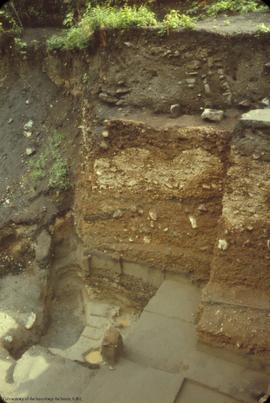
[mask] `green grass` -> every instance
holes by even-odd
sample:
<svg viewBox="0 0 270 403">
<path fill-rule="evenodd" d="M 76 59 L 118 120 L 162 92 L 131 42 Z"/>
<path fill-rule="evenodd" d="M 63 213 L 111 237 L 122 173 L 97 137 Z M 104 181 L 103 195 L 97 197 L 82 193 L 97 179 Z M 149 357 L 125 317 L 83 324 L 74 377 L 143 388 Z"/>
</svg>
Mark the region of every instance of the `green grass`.
<svg viewBox="0 0 270 403">
<path fill-rule="evenodd" d="M 206 14 L 209 16 L 215 16 L 222 13 L 236 13 L 245 14 L 243 13 L 262 11 L 268 10 L 268 7 L 255 0 L 219 0 L 214 3 L 208 7 L 206 9 Z"/>
<path fill-rule="evenodd" d="M 99 29 L 106 28 L 108 29 L 113 28 L 123 29 L 131 27 L 150 27 L 157 26 L 158 22 L 157 22 L 155 14 L 145 6 L 135 7 L 125 6 L 121 8 L 106 6 L 99 6 L 93 7 L 89 6 L 78 24 L 67 29 L 63 35 L 57 36 L 53 36 L 47 40 L 48 49 L 73 49 L 77 48 L 82 49 L 88 46 L 89 40 L 94 32 Z M 71 22 L 71 15 L 70 18 L 66 19 L 66 23 L 70 26 Z"/>
<path fill-rule="evenodd" d="M 196 22 L 195 18 L 188 15 L 182 14 L 176 10 L 172 10 L 166 15 L 165 15 L 164 19 L 161 25 L 161 30 L 164 31 L 168 31 L 170 30 L 182 28 L 191 29 L 195 28 L 196 24 Z"/>
<path fill-rule="evenodd" d="M 263 23 L 262 23 L 258 25 L 257 28 L 257 32 L 260 33 L 269 33 L 270 31 L 270 27 L 266 25 Z"/>
<path fill-rule="evenodd" d="M 68 14 L 65 20 L 65 25 L 69 27 L 62 35 L 55 35 L 47 40 L 48 49 L 82 49 L 86 48 L 93 33 L 100 29 L 124 29 L 134 27 L 139 27 L 143 28 L 150 27 L 158 28 L 160 33 L 175 29 L 184 28 L 191 29 L 195 27 L 196 20 L 192 17 L 181 13 L 173 9 L 165 16 L 163 21 L 158 22 L 155 13 L 145 6 L 136 7 L 126 6 L 120 8 L 108 6 L 101 6 L 91 7 L 89 6 L 82 18 L 77 25 L 72 26 L 73 18 L 72 13 Z"/>
<path fill-rule="evenodd" d="M 49 189 L 62 190 L 67 190 L 70 186 L 68 171 L 68 167 L 66 159 L 62 156 L 61 149 L 61 145 L 64 138 L 63 134 L 56 132 L 51 138 L 43 152 L 36 158 L 28 162 L 28 168 L 30 180 L 34 186 L 37 186 L 39 182 L 46 179 Z"/>
</svg>

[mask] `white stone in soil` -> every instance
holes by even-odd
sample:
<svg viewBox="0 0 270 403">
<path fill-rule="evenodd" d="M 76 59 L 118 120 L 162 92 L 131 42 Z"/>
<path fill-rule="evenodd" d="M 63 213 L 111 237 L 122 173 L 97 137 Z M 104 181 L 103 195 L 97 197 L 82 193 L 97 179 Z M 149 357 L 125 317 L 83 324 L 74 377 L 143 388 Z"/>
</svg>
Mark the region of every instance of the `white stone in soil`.
<svg viewBox="0 0 270 403">
<path fill-rule="evenodd" d="M 18 324 L 15 319 L 5 312 L 0 312 L 0 337 L 2 337 L 6 336 L 9 331 L 13 329 L 18 329 Z"/>
<path fill-rule="evenodd" d="M 25 324 L 25 328 L 28 330 L 30 330 L 33 326 L 36 321 L 36 314 L 33 312 L 31 312 L 27 319 L 26 323 Z"/>
<path fill-rule="evenodd" d="M 228 242 L 224 239 L 219 239 L 218 242 L 218 247 L 219 249 L 224 251 L 228 249 Z"/>
<path fill-rule="evenodd" d="M 192 228 L 195 229 L 198 227 L 196 218 L 192 216 L 189 216 L 189 220 Z"/>
<path fill-rule="evenodd" d="M 157 219 L 157 212 L 154 210 L 150 210 L 149 213 L 150 218 L 154 221 L 158 220 Z"/>
<path fill-rule="evenodd" d="M 24 130 L 26 130 L 26 131 L 31 129 L 33 126 L 33 120 L 29 120 L 24 126 Z"/>
<path fill-rule="evenodd" d="M 26 155 L 29 156 L 33 155 L 35 153 L 35 149 L 30 147 L 28 148 L 26 148 Z"/>
<path fill-rule="evenodd" d="M 222 120 L 224 117 L 224 111 L 220 110 L 205 108 L 201 116 L 202 119 L 212 121 L 218 122 Z"/>
<path fill-rule="evenodd" d="M 12 343 L 13 339 L 14 338 L 10 335 L 6 335 L 3 339 L 5 339 L 3 340 L 9 343 Z"/>
</svg>

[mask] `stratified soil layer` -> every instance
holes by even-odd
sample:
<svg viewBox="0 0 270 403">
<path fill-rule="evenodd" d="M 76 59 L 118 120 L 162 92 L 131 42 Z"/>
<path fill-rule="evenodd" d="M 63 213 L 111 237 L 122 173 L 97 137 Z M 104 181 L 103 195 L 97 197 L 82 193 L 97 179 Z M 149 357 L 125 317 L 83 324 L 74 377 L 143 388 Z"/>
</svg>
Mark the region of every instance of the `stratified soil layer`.
<svg viewBox="0 0 270 403">
<path fill-rule="evenodd" d="M 213 247 L 216 237 L 217 222 L 221 212 L 221 202 L 225 164 L 224 157 L 230 136 L 229 132 L 212 128 L 168 129 L 154 129 L 141 123 L 114 120 L 108 122 L 106 131 L 102 133 L 108 138 L 108 150 L 101 150 L 98 144 L 94 143 L 86 165 L 82 171 L 75 194 L 75 218 L 78 234 L 90 251 L 101 250 L 125 260 L 147 264 L 157 270 L 190 273 L 198 280 L 208 280 Z"/>
</svg>

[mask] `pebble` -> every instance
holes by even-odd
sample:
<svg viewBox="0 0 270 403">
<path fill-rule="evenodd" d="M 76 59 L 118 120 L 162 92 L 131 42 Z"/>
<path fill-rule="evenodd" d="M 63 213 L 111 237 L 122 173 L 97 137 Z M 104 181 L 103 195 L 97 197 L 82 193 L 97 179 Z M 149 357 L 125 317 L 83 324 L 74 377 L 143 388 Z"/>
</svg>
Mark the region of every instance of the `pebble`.
<svg viewBox="0 0 270 403">
<path fill-rule="evenodd" d="M 13 337 L 11 335 L 7 335 L 3 338 L 4 340 L 5 341 L 9 343 L 11 343 L 13 341 Z"/>
<path fill-rule="evenodd" d="M 24 136 L 28 138 L 32 136 L 32 132 L 28 131 L 24 131 Z"/>
<path fill-rule="evenodd" d="M 110 147 L 108 145 L 105 141 L 101 141 L 100 146 L 101 149 L 106 150 Z"/>
<path fill-rule="evenodd" d="M 109 137 L 109 133 L 108 130 L 104 130 L 103 132 L 102 130 L 102 135 L 104 138 L 108 138 Z"/>
<path fill-rule="evenodd" d="M 157 212 L 154 210 L 150 210 L 149 213 L 149 217 L 154 221 L 158 220 L 157 219 Z"/>
<path fill-rule="evenodd" d="M 219 239 L 218 242 L 218 247 L 219 249 L 224 251 L 228 249 L 228 242 L 224 239 Z"/>
<path fill-rule="evenodd" d="M 178 104 L 174 104 L 170 106 L 170 113 L 172 117 L 178 117 L 180 114 L 180 105 Z"/>
<path fill-rule="evenodd" d="M 194 85 L 196 81 L 196 79 L 194 78 L 189 78 L 185 80 L 187 84 L 189 84 Z"/>
<path fill-rule="evenodd" d="M 198 210 L 203 212 L 207 212 L 208 210 L 206 206 L 204 205 L 206 204 L 201 204 L 198 206 Z"/>
<path fill-rule="evenodd" d="M 147 236 L 144 236 L 143 240 L 145 244 L 150 244 L 151 242 L 151 238 Z"/>
<path fill-rule="evenodd" d="M 26 148 L 26 155 L 29 156 L 33 155 L 35 153 L 35 149 L 33 148 Z"/>
<path fill-rule="evenodd" d="M 8 124 L 11 124 L 13 122 L 13 118 L 11 118 L 8 120 Z"/>
<path fill-rule="evenodd" d="M 195 229 L 199 226 L 197 226 L 197 221 L 195 217 L 191 216 L 189 216 L 189 220 L 191 224 L 191 226 L 194 230 Z"/>
<path fill-rule="evenodd" d="M 124 215 L 123 214 L 122 210 L 118 209 L 116 210 L 115 210 L 113 214 L 113 218 L 120 218 Z"/>
<path fill-rule="evenodd" d="M 36 314 L 33 312 L 31 312 L 26 322 L 25 327 L 28 330 L 30 330 L 33 326 L 36 320 Z"/>
<path fill-rule="evenodd" d="M 223 110 L 219 110 L 207 108 L 205 108 L 201 116 L 202 119 L 204 120 L 208 120 L 217 122 L 221 121 L 224 117 L 224 112 Z"/>
<path fill-rule="evenodd" d="M 33 126 L 33 122 L 34 124 L 33 120 L 29 120 L 24 126 L 24 130 L 26 130 L 26 131 L 31 129 Z"/>
</svg>

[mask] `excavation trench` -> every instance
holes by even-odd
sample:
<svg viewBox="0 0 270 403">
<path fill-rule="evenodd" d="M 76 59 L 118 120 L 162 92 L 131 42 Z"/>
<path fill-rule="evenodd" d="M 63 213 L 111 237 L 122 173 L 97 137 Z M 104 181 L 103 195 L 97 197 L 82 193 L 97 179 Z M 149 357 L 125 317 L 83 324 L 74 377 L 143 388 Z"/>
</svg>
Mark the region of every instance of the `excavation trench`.
<svg viewBox="0 0 270 403">
<path fill-rule="evenodd" d="M 109 141 L 114 140 L 105 157 L 99 146 L 100 137 L 82 146 L 82 153 L 88 153 L 84 157 L 83 168 L 76 181 L 73 210 L 58 217 L 47 229 L 37 232 L 34 265 L 21 275 L 30 276 L 40 289 L 40 295 L 36 302 L 43 316 L 38 315 L 36 307 L 30 312 L 37 316 L 31 329 L 26 330 L 21 326 L 15 331 L 4 334 L 5 346 L 16 360 L 34 343 L 48 348 L 52 353 L 83 363 L 87 352 L 99 350 L 105 330 L 111 325 L 117 326 L 124 336 L 136 321 L 140 313 L 163 281 L 184 276 L 204 286 L 209 279 L 211 263 L 217 240 L 226 172 L 228 168 L 228 156 L 231 131 L 212 127 L 154 127 L 135 120 L 113 120 L 108 122 L 106 131 Z M 14 246 L 22 242 L 14 228 Z M 24 239 L 30 230 L 23 228 Z M 7 238 L 7 249 L 11 247 Z"/>
<path fill-rule="evenodd" d="M 173 33 L 162 39 L 151 31 L 106 32 L 106 49 L 99 42 L 99 35 L 95 35 L 88 49 L 80 52 L 47 52 L 44 41 L 51 32 L 38 29 L 24 32 L 28 50 L 23 54 L 14 46 L 1 48 L 2 55 L 0 93 L 3 129 L 0 133 L 1 202 L 0 207 L 0 264 L 1 346 L 10 354 L 13 367 L 7 372 L 9 377 L 20 358 L 32 346 L 40 346 L 52 355 L 85 364 L 87 353 L 99 350 L 105 330 L 112 325 L 120 331 L 125 341 L 138 321 L 145 306 L 165 281 L 185 279 L 203 288 L 199 307 L 195 289 L 197 335 L 202 342 L 261 358 L 260 364 L 270 358 L 269 305 L 268 291 L 270 286 L 269 263 L 269 176 L 269 108 L 264 108 L 269 84 L 269 49 L 266 45 L 266 36 L 223 34 L 197 30 Z M 201 119 L 201 108 L 225 109 L 223 121 L 215 122 Z M 239 123 L 240 116 L 249 109 L 257 109 L 243 119 Z M 38 44 L 31 41 L 37 33 Z M 243 48 L 243 39 L 250 45 Z"/>
</svg>

